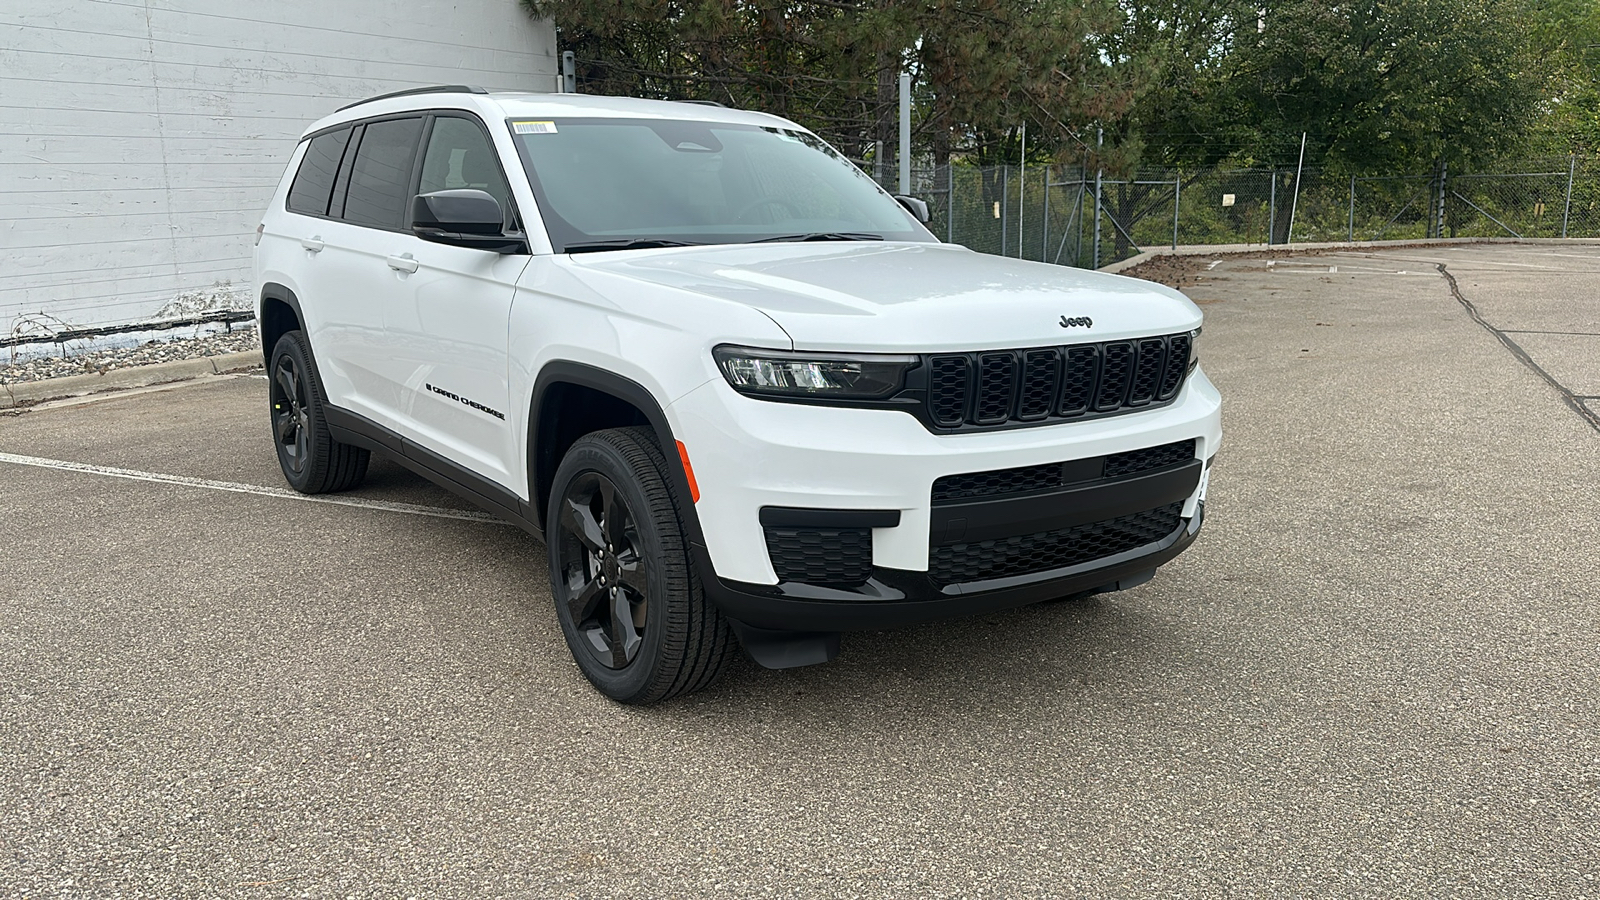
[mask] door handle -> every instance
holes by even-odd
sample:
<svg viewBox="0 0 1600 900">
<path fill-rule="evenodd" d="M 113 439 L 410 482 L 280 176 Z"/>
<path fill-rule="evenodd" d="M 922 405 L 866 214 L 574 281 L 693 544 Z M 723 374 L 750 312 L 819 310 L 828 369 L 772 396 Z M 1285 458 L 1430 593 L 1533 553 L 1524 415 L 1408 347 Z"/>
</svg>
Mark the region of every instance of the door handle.
<svg viewBox="0 0 1600 900">
<path fill-rule="evenodd" d="M 325 245 L 320 236 L 313 236 L 313 237 L 301 239 L 300 243 L 303 248 L 313 253 L 317 253 L 323 250 Z"/>
<path fill-rule="evenodd" d="M 398 256 L 391 256 L 387 257 L 386 261 L 389 267 L 397 271 L 405 273 L 415 273 L 419 266 L 418 262 L 409 252 Z"/>
</svg>

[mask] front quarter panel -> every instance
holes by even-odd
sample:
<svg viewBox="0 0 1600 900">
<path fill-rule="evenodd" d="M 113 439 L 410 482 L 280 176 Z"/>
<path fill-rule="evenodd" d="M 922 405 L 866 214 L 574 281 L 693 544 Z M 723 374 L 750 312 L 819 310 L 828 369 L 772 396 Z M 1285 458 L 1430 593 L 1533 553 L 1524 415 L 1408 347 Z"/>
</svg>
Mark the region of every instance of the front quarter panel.
<svg viewBox="0 0 1600 900">
<path fill-rule="evenodd" d="M 648 391 L 661 409 L 669 409 L 673 401 L 720 376 L 710 351 L 720 343 L 735 343 L 779 349 L 793 349 L 787 334 L 763 313 L 743 306 L 677 289 L 643 284 L 635 280 L 574 267 L 566 254 L 533 258 L 518 284 L 509 323 L 511 413 L 519 417 L 514 427 L 522 437 L 521 457 L 526 459 L 532 434 L 531 401 L 540 372 L 551 363 L 562 362 L 591 366 L 636 383 Z M 522 498 L 534 500 L 526 467 L 513 473 L 518 482 L 511 486 Z M 677 430 L 668 412 L 668 424 Z"/>
</svg>

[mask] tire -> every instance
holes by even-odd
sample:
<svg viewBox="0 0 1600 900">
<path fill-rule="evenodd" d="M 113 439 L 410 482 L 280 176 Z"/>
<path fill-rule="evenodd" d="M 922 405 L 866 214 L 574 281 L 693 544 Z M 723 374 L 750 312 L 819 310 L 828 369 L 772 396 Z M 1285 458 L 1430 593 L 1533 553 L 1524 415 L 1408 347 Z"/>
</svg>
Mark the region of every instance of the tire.
<svg viewBox="0 0 1600 900">
<path fill-rule="evenodd" d="M 553 598 L 562 629 L 575 661 L 588 680 L 607 697 L 624 704 L 647 704 L 706 688 L 720 676 L 738 648 L 728 623 L 705 596 L 687 553 L 676 496 L 667 483 L 668 465 L 650 431 L 641 427 L 598 431 L 580 438 L 565 455 L 554 477 L 545 527 Z"/>
<path fill-rule="evenodd" d="M 359 486 L 365 476 L 370 458 L 369 450 L 335 441 L 328 430 L 325 417 L 326 399 L 304 332 L 296 330 L 283 334 L 273 348 L 268 375 L 272 432 L 281 469 L 290 486 L 301 493 L 316 494 L 348 490 Z"/>
</svg>

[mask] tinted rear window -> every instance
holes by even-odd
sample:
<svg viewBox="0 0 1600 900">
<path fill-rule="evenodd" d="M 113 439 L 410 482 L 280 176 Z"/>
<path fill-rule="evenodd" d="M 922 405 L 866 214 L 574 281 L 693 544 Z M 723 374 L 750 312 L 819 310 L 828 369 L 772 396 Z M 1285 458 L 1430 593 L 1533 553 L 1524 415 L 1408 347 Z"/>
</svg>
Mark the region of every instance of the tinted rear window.
<svg viewBox="0 0 1600 900">
<path fill-rule="evenodd" d="M 344 209 L 344 218 L 351 223 L 389 228 L 400 228 L 410 188 L 412 165 L 422 129 L 422 118 L 410 118 L 368 123 L 355 158 Z"/>
<path fill-rule="evenodd" d="M 328 207 L 331 187 L 351 133 L 349 127 L 312 138 L 291 186 L 287 201 L 288 209 L 295 212 L 317 215 L 326 215 Z"/>
</svg>

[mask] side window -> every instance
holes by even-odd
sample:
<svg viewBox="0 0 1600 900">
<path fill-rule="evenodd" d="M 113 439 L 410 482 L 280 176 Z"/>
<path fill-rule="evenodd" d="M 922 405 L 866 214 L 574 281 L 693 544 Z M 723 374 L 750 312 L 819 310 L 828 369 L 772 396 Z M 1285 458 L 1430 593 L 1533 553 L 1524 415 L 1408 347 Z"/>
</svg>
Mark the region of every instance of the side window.
<svg viewBox="0 0 1600 900">
<path fill-rule="evenodd" d="M 485 191 L 495 198 L 504 212 L 509 211 L 509 190 L 498 164 L 495 151 L 483 129 L 471 120 L 459 117 L 439 116 L 435 120 L 423 162 L 419 193 L 427 193 L 443 190 L 472 188 Z"/>
<path fill-rule="evenodd" d="M 329 202 L 328 216 L 338 219 L 343 219 L 351 172 L 358 147 L 363 137 L 365 124 L 357 124 L 353 130 L 349 145 L 333 185 L 333 192 Z"/>
<path fill-rule="evenodd" d="M 331 188 L 351 134 L 350 127 L 317 136 L 311 140 L 288 194 L 287 207 L 291 212 L 319 215 L 327 215 Z"/>
<path fill-rule="evenodd" d="M 409 118 L 368 123 L 360 143 L 351 172 L 344 210 L 344 219 L 354 224 L 396 229 L 402 226 L 407 204 L 413 163 L 422 128 L 422 118 Z"/>
</svg>

